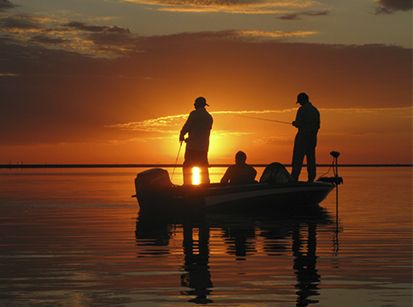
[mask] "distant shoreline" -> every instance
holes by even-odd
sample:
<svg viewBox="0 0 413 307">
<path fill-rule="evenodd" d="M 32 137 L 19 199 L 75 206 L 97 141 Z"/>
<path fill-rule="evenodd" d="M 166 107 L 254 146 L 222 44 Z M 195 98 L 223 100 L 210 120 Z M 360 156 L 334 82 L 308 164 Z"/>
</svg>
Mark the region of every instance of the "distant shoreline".
<svg viewBox="0 0 413 307">
<path fill-rule="evenodd" d="M 176 164 L 0 164 L 0 169 L 40 169 L 47 168 L 45 169 L 58 168 L 120 168 L 144 168 L 163 167 L 165 168 L 182 167 L 182 164 L 174 165 Z M 339 164 L 339 167 L 413 167 L 413 164 Z M 232 164 L 211 164 L 210 167 L 227 167 Z M 269 164 L 251 164 L 252 166 L 257 167 L 264 167 Z M 318 167 L 330 167 L 332 164 L 317 164 Z M 291 164 L 283 164 L 287 167 L 291 167 Z"/>
</svg>

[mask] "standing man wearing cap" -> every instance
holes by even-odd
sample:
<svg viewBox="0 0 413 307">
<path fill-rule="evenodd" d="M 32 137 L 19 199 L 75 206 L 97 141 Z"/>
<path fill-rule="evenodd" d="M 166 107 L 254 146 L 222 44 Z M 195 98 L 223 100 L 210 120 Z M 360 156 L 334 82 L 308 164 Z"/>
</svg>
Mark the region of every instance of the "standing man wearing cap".
<svg viewBox="0 0 413 307">
<path fill-rule="evenodd" d="M 195 109 L 190 114 L 180 132 L 179 141 L 186 141 L 185 160 L 183 164 L 183 168 L 184 184 L 191 184 L 192 167 L 200 167 L 201 171 L 201 183 L 209 183 L 208 160 L 208 153 L 210 132 L 212 128 L 213 121 L 212 117 L 205 108 L 205 106 L 209 106 L 204 97 L 197 97 L 194 104 Z M 188 132 L 188 139 L 184 138 Z"/>
<path fill-rule="evenodd" d="M 320 114 L 316 107 L 315 108 L 309 100 L 309 96 L 303 92 L 297 95 L 297 102 L 301 105 L 297 112 L 295 121 L 292 122 L 292 125 L 299 129 L 295 137 L 292 162 L 292 176 L 297 182 L 302 168 L 304 156 L 306 156 L 307 163 L 308 179 L 309 182 L 313 182 L 316 176 L 316 157 L 315 150 L 317 143 L 317 134 L 320 127 Z"/>
</svg>

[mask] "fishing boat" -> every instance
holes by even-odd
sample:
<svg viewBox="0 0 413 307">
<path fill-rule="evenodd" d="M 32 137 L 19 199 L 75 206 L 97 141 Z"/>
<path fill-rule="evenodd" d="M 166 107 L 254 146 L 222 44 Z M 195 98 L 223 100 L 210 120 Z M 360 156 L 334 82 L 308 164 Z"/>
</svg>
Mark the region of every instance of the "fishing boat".
<svg viewBox="0 0 413 307">
<path fill-rule="evenodd" d="M 174 185 L 171 181 L 167 170 L 159 168 L 149 169 L 138 174 L 135 180 L 136 195 L 142 212 L 151 212 L 161 214 L 173 213 L 214 212 L 259 210 L 267 211 L 280 210 L 292 208 L 318 206 L 334 188 L 337 183 L 327 178 L 322 178 L 318 181 L 312 182 L 296 182 L 287 177 L 280 176 L 280 172 L 273 172 L 281 167 L 279 163 L 273 163 L 266 168 L 259 182 L 236 185 L 217 183 L 194 185 Z"/>
</svg>

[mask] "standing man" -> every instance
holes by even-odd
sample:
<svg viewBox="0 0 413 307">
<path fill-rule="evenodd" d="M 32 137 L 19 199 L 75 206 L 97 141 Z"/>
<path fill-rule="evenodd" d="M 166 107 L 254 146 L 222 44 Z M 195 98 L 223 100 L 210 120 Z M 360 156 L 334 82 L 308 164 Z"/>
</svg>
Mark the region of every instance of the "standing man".
<svg viewBox="0 0 413 307">
<path fill-rule="evenodd" d="M 316 159 L 315 150 L 317 143 L 317 134 L 320 127 L 320 115 L 318 110 L 312 104 L 309 100 L 309 96 L 303 92 L 297 95 L 297 102 L 301 105 L 297 112 L 295 121 L 292 122 L 292 125 L 299 129 L 295 137 L 292 162 L 292 176 L 294 180 L 298 181 L 303 163 L 304 156 L 306 156 L 307 163 L 308 179 L 309 182 L 313 182 L 316 176 Z"/>
<path fill-rule="evenodd" d="M 210 132 L 212 127 L 213 121 L 212 117 L 205 108 L 205 106 L 209 106 L 204 97 L 199 97 L 195 99 L 194 106 L 195 110 L 191 112 L 180 132 L 179 141 L 186 141 L 185 160 L 183 164 L 183 168 L 184 184 L 191 184 L 192 167 L 198 166 L 201 170 L 201 183 L 209 183 L 208 160 L 208 153 Z M 184 138 L 188 132 L 188 139 Z"/>
</svg>

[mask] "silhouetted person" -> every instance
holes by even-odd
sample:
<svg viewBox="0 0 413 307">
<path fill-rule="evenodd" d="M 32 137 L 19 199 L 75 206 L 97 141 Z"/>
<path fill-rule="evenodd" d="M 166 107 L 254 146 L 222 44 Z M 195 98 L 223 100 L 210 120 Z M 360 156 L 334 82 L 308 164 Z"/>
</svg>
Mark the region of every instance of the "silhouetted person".
<svg viewBox="0 0 413 307">
<path fill-rule="evenodd" d="M 221 180 L 221 183 L 240 184 L 246 184 L 255 182 L 255 177 L 257 173 L 255 169 L 251 166 L 246 163 L 247 155 L 242 151 L 238 151 L 235 156 L 235 165 L 229 166 Z"/>
<path fill-rule="evenodd" d="M 210 132 L 212 128 L 213 120 L 212 116 L 206 111 L 205 106 L 209 106 L 204 97 L 197 97 L 194 104 L 195 110 L 191 112 L 186 122 L 180 132 L 179 142 L 186 141 L 185 161 L 184 161 L 183 166 L 184 184 L 191 184 L 191 175 L 192 167 L 200 167 L 201 171 L 201 183 L 209 183 L 208 162 L 208 153 Z M 188 132 L 188 139 L 184 138 Z"/>
<path fill-rule="evenodd" d="M 307 163 L 308 179 L 309 183 L 315 180 L 316 174 L 316 155 L 315 150 L 317 143 L 317 134 L 320 127 L 320 115 L 318 110 L 312 104 L 309 100 L 309 96 L 305 93 L 300 93 L 297 97 L 297 101 L 301 106 L 297 112 L 295 121 L 292 122 L 292 125 L 298 128 L 298 131 L 295 138 L 294 145 L 292 163 L 292 176 L 297 182 L 302 168 L 304 156 L 306 156 Z"/>
</svg>

